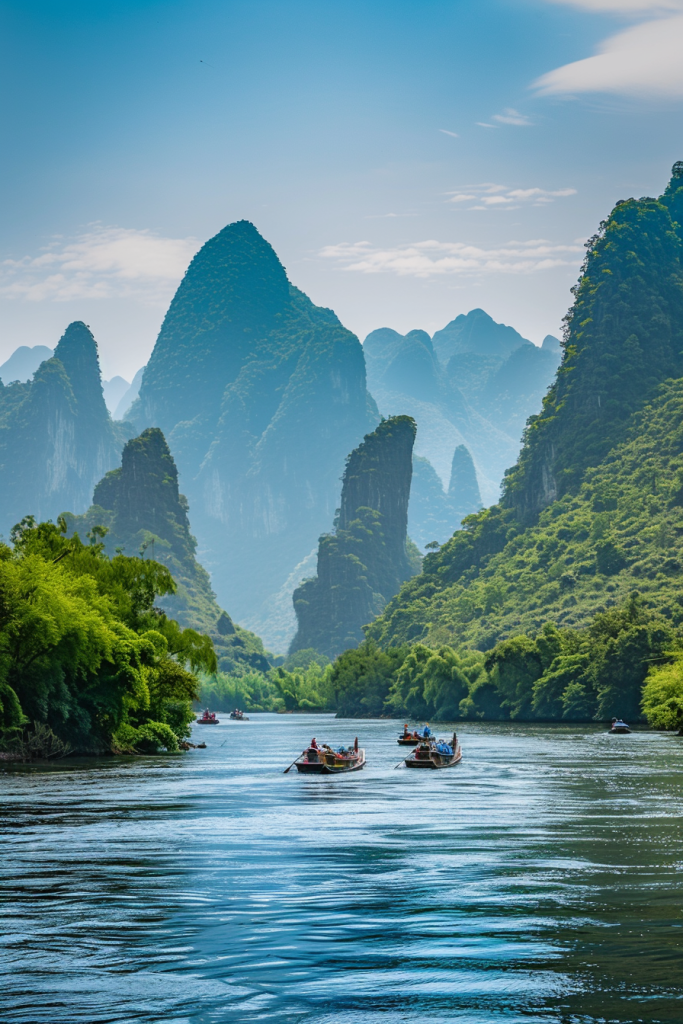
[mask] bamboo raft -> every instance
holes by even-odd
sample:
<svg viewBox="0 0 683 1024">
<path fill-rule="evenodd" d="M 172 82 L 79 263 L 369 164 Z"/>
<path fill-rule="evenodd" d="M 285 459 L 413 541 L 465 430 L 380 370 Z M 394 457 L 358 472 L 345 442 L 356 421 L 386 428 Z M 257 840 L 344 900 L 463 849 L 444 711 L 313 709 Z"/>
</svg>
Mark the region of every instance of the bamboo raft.
<svg viewBox="0 0 683 1024">
<path fill-rule="evenodd" d="M 413 753 L 404 759 L 405 767 L 413 769 L 442 769 L 457 765 L 462 759 L 462 750 L 454 733 L 450 747 L 451 753 L 439 751 L 438 745 L 447 745 L 442 741 L 423 741 L 418 744 Z"/>
<path fill-rule="evenodd" d="M 366 764 L 365 750 L 358 747 L 358 741 L 356 737 L 353 748 L 343 748 L 336 751 L 327 745 L 318 746 L 315 740 L 302 753 L 285 771 L 286 774 L 295 765 L 298 772 L 304 774 L 314 774 L 337 775 L 362 770 Z"/>
</svg>

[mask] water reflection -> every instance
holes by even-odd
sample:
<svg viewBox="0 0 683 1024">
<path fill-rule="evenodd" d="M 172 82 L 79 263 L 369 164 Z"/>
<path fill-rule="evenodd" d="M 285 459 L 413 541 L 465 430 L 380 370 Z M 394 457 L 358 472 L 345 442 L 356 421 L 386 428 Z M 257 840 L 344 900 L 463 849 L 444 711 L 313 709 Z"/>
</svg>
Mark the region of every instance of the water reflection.
<svg viewBox="0 0 683 1024">
<path fill-rule="evenodd" d="M 683 1015 L 680 973 L 683 898 L 679 878 L 683 847 L 680 825 L 683 740 L 645 732 L 614 738 L 597 728 L 487 725 L 460 727 L 465 758 L 461 766 L 434 774 L 392 770 L 400 756 L 393 722 L 342 723 L 316 716 L 255 716 L 253 721 L 200 730 L 209 747 L 178 759 L 118 759 L 3 770 L 2 954 L 7 967 L 0 1005 L 12 1022 L 247 1021 L 395 1022 L 469 1021 L 679 1021 Z M 346 742 L 357 732 L 369 754 L 366 770 L 343 778 L 283 776 L 284 768 L 313 735 Z"/>
</svg>

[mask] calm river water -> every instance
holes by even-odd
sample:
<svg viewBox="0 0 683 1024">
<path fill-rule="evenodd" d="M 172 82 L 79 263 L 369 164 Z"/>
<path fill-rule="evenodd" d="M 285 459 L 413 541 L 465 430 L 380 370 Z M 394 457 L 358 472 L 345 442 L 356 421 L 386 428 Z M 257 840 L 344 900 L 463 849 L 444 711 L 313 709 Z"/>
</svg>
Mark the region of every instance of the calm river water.
<svg viewBox="0 0 683 1024">
<path fill-rule="evenodd" d="M 177 758 L 113 759 L 0 769 L 2 827 L 0 1019 L 16 1024 L 127 1022 L 320 1022 L 326 1024 L 452 1021 L 475 1024 L 525 1022 L 651 1022 L 683 1020 L 683 738 L 645 732 L 615 738 L 598 728 L 464 724 L 459 730 L 465 758 L 460 766 L 440 772 L 416 773 L 392 767 L 400 758 L 396 721 L 343 722 L 324 716 L 260 715 L 247 722 L 194 729 L 209 746 Z M 310 739 L 350 742 L 356 733 L 368 753 L 367 769 L 343 778 L 305 777 L 281 772 Z"/>
</svg>

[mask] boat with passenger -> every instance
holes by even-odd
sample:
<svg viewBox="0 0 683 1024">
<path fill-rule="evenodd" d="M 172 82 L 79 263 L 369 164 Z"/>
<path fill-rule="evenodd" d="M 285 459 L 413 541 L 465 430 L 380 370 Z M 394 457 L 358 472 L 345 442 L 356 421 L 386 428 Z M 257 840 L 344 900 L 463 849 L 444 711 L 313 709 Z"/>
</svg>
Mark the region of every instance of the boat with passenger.
<svg viewBox="0 0 683 1024">
<path fill-rule="evenodd" d="M 440 739 L 429 738 L 418 743 L 414 751 L 404 759 L 405 767 L 419 769 L 440 769 L 450 767 L 459 763 L 462 759 L 462 751 L 457 739 L 455 731 L 450 742 Z"/>
<path fill-rule="evenodd" d="M 249 719 L 240 709 L 236 709 L 231 712 L 229 716 L 231 720 L 240 721 L 249 721 Z"/>
<path fill-rule="evenodd" d="M 397 741 L 398 745 L 411 746 L 415 746 L 422 741 L 432 737 L 432 733 L 428 724 L 425 725 L 421 731 L 417 729 L 410 731 L 407 724 L 405 722 L 403 733 L 398 736 Z"/>
<path fill-rule="evenodd" d="M 319 744 L 314 736 L 310 744 L 285 772 L 289 771 L 291 767 L 296 766 L 298 772 L 305 774 L 341 774 L 361 770 L 365 765 L 365 750 L 358 745 L 358 738 L 354 738 L 354 744 L 349 747 L 342 746 L 334 748 L 327 744 Z"/>
<path fill-rule="evenodd" d="M 196 719 L 196 724 L 212 724 L 220 724 L 219 720 L 214 712 L 210 712 L 207 707 L 200 717 Z"/>
<path fill-rule="evenodd" d="M 631 728 L 622 719 L 612 718 L 610 733 L 615 734 L 627 734 L 632 732 Z"/>
</svg>

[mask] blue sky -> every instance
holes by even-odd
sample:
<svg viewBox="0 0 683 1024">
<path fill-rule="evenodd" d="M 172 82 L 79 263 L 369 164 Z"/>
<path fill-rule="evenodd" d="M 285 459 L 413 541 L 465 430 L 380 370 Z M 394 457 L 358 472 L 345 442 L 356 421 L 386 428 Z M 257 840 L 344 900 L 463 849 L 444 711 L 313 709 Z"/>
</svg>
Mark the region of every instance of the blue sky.
<svg viewBox="0 0 683 1024">
<path fill-rule="evenodd" d="M 558 333 L 583 252 L 582 244 L 619 198 L 661 193 L 675 159 L 683 158 L 683 0 L 376 0 L 333 2 L 322 0 L 164 0 L 160 2 L 0 2 L 1 98 L 0 362 L 19 344 L 55 344 L 68 321 L 83 318 L 99 340 L 105 374 L 131 376 L 149 355 L 167 305 L 194 250 L 229 221 L 248 217 L 274 246 L 291 277 L 318 304 L 331 307 L 360 338 L 375 327 L 438 329 L 459 313 L 479 305 L 538 344 L 546 333 Z"/>
</svg>

